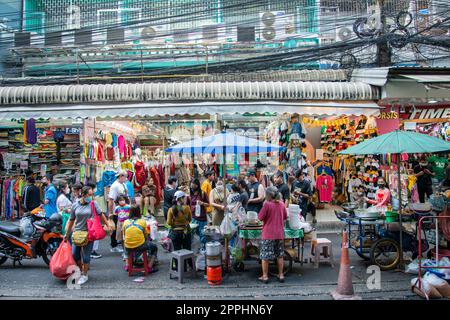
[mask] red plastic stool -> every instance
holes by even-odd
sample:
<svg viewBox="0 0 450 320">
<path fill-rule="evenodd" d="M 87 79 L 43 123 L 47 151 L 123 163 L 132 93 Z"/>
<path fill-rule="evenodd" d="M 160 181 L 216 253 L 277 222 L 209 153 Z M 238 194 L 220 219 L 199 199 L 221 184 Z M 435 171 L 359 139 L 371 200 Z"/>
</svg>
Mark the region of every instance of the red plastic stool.
<svg viewBox="0 0 450 320">
<path fill-rule="evenodd" d="M 127 259 L 128 267 L 128 274 L 130 277 L 133 273 L 134 272 L 140 272 L 144 271 L 145 276 L 146 276 L 150 273 L 150 269 L 148 263 L 147 251 L 145 249 L 142 254 L 143 256 L 143 258 L 144 266 L 140 268 L 134 266 L 133 261 L 134 259 L 134 255 L 135 251 L 133 250 L 128 253 L 128 261 Z"/>
</svg>

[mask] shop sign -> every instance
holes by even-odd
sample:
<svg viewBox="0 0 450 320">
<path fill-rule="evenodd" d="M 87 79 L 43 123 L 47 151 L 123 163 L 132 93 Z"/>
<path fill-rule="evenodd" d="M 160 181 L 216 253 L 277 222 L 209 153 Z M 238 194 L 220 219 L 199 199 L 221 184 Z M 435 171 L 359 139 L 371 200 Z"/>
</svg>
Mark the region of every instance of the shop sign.
<svg viewBox="0 0 450 320">
<path fill-rule="evenodd" d="M 416 107 L 414 108 L 410 107 L 405 113 L 401 114 L 401 118 L 404 120 L 425 120 L 450 119 L 450 107 L 442 107 L 437 106 L 433 107 Z"/>
<path fill-rule="evenodd" d="M 378 119 L 383 120 L 398 119 L 399 117 L 398 113 L 396 112 L 381 112 L 379 116 L 378 115 Z"/>
</svg>

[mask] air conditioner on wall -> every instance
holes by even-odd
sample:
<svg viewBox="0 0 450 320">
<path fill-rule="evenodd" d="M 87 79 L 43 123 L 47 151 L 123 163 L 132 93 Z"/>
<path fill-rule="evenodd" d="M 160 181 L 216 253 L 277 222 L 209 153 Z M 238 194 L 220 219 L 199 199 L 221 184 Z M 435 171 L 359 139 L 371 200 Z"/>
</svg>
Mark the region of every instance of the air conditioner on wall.
<svg viewBox="0 0 450 320">
<path fill-rule="evenodd" d="M 260 41 L 272 41 L 277 40 L 284 39 L 286 35 L 286 23 L 287 19 L 284 11 L 270 11 L 266 12 L 260 13 L 260 26 L 259 35 Z"/>
<path fill-rule="evenodd" d="M 139 29 L 139 36 L 141 43 L 152 42 L 164 42 L 170 38 L 171 38 L 171 35 L 169 35 L 169 31 L 167 25 L 156 25 L 154 26 L 146 26 Z"/>
<path fill-rule="evenodd" d="M 347 41 L 356 37 L 355 33 L 353 31 L 353 27 L 351 26 L 345 26 L 337 28 L 336 29 L 336 42 L 345 41 Z"/>
</svg>

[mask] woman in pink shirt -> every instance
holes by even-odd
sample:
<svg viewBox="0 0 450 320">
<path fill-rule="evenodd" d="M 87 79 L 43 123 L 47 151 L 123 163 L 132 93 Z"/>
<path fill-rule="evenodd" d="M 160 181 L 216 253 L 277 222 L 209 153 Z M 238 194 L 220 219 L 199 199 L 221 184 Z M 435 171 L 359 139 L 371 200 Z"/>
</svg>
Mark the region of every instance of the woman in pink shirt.
<svg viewBox="0 0 450 320">
<path fill-rule="evenodd" d="M 284 282 L 283 268 L 284 264 L 283 258 L 284 254 L 284 223 L 287 218 L 287 212 L 283 201 L 280 201 L 281 197 L 277 187 L 270 187 L 266 189 L 266 200 L 261 210 L 258 215 L 258 219 L 263 222 L 262 239 L 260 247 L 260 257 L 262 261 L 262 270 L 263 276 L 257 279 L 264 283 L 268 283 L 269 278 L 268 277 L 269 261 L 277 258 L 278 274 L 279 272 L 278 279 L 280 282 Z"/>
<path fill-rule="evenodd" d="M 387 207 L 390 203 L 391 194 L 389 189 L 387 187 L 385 182 L 383 178 L 379 178 L 377 184 L 379 188 L 376 192 L 375 196 L 375 200 L 373 200 L 367 199 L 367 202 L 374 205 L 378 208 L 383 209 L 383 213 Z"/>
</svg>

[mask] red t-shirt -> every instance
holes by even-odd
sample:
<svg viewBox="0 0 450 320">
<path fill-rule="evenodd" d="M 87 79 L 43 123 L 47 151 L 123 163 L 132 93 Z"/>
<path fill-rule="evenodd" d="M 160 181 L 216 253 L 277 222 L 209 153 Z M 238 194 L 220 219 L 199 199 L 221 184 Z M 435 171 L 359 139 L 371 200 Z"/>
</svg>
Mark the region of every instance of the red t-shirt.
<svg viewBox="0 0 450 320">
<path fill-rule="evenodd" d="M 264 222 L 263 223 L 262 240 L 280 240 L 284 239 L 284 222 L 287 218 L 287 211 L 284 202 L 280 201 L 277 202 L 273 201 L 265 201 L 263 207 L 258 215 L 258 219 Z"/>
</svg>

